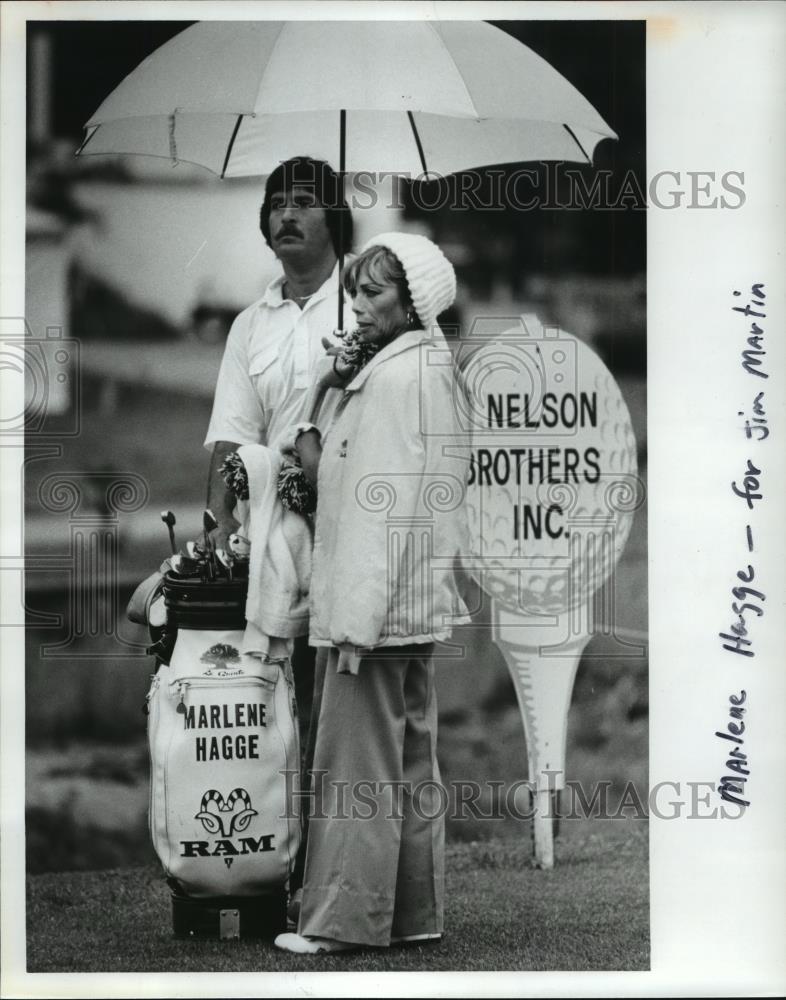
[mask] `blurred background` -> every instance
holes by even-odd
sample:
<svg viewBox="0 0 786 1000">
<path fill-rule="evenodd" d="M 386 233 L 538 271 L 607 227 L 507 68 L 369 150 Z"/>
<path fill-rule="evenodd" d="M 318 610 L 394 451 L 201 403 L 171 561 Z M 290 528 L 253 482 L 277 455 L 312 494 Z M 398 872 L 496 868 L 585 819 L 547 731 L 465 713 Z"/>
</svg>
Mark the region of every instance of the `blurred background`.
<svg viewBox="0 0 786 1000">
<path fill-rule="evenodd" d="M 151 860 L 146 825 L 148 761 L 142 708 L 153 664 L 144 654 L 145 633 L 124 619 L 130 591 L 170 552 L 160 510 L 173 509 L 179 543 L 197 536 L 204 502 L 208 454 L 202 447 L 224 341 L 234 315 L 261 294 L 278 269 L 256 226 L 264 180 L 221 180 L 199 167 L 131 157 L 74 158 L 85 122 L 113 87 L 154 49 L 190 22 L 29 22 L 28 27 L 26 313 L 41 379 L 28 378 L 29 411 L 25 485 L 26 603 L 27 850 L 29 872 L 117 866 Z M 414 228 L 435 238 L 456 266 L 461 292 L 446 333 L 460 340 L 480 317 L 504 323 L 527 311 L 582 338 L 599 353 L 621 385 L 637 437 L 640 475 L 646 485 L 646 267 L 645 162 L 645 31 L 643 22 L 505 22 L 496 24 L 541 54 L 583 93 L 621 138 L 599 144 L 593 167 L 527 164 L 537 172 L 537 208 L 451 211 L 451 178 L 418 197 L 403 183 L 401 209 L 390 207 L 390 183 L 381 186 L 378 205 L 355 212 L 357 244 L 385 229 Z M 639 509 L 615 579 L 615 635 L 593 638 L 579 668 L 569 720 L 567 777 L 587 786 L 610 780 L 619 795 L 629 780 L 647 800 L 647 584 L 646 505 Z M 467 658 L 439 668 L 440 758 L 444 779 L 515 782 L 528 774 L 521 718 L 508 672 L 484 625 L 466 629 Z M 452 838 L 522 837 L 522 823 L 467 821 L 449 824 Z M 605 205 L 569 207 L 575 183 L 569 174 L 581 176 L 588 191 L 598 176 L 604 177 Z"/>
</svg>

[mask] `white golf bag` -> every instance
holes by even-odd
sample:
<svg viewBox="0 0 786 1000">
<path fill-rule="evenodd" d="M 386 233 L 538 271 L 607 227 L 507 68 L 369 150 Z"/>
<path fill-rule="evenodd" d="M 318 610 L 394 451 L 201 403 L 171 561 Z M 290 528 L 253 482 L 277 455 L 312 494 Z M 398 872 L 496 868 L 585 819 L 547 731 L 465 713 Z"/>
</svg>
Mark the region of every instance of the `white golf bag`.
<svg viewBox="0 0 786 1000">
<path fill-rule="evenodd" d="M 183 579 L 167 573 L 163 582 L 168 632 L 178 631 L 169 663 L 161 662 L 148 694 L 148 727 L 151 768 L 149 823 L 153 845 L 167 875 L 173 899 L 173 923 L 176 936 L 247 937 L 270 936 L 285 928 L 286 886 L 300 842 L 300 816 L 295 796 L 287 794 L 300 763 L 293 684 L 289 660 L 268 661 L 242 653 L 246 581 Z"/>
</svg>

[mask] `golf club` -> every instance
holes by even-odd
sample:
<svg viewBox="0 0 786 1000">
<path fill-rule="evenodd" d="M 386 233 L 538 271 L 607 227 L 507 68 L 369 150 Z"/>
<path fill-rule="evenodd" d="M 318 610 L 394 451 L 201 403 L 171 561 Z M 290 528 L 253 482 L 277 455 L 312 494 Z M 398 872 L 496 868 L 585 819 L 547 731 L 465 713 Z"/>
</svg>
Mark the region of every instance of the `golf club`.
<svg viewBox="0 0 786 1000">
<path fill-rule="evenodd" d="M 218 562 L 223 566 L 226 571 L 229 581 L 232 582 L 233 578 L 232 559 L 231 554 L 222 548 L 217 548 L 215 551 Z"/>
<path fill-rule="evenodd" d="M 186 543 L 186 553 L 190 559 L 197 561 L 201 560 L 205 557 L 205 553 L 201 545 L 196 541 L 191 540 Z"/>
<path fill-rule="evenodd" d="M 207 552 L 207 556 L 210 579 L 215 579 L 216 572 L 215 547 L 209 534 L 219 525 L 211 510 L 205 509 L 203 516 L 204 539 Z"/>
<path fill-rule="evenodd" d="M 174 531 L 174 527 L 176 523 L 176 519 L 174 513 L 170 510 L 161 511 L 161 519 L 167 527 L 168 531 L 171 549 L 173 556 L 177 553 Z"/>
<path fill-rule="evenodd" d="M 250 543 L 248 539 L 243 536 L 233 532 L 228 539 L 228 543 L 229 549 L 233 557 L 237 560 L 247 560 L 250 555 Z"/>
<path fill-rule="evenodd" d="M 200 562 L 187 556 L 180 554 L 176 554 L 171 560 L 171 571 L 180 576 L 196 576 L 200 571 Z"/>
</svg>

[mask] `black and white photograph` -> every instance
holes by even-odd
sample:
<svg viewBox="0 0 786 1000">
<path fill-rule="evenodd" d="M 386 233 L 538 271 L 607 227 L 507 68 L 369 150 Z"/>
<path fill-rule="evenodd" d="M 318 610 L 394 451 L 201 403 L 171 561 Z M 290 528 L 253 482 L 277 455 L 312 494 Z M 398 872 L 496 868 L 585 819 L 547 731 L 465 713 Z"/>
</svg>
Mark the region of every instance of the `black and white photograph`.
<svg viewBox="0 0 786 1000">
<path fill-rule="evenodd" d="M 774 766 L 784 757 L 775 726 L 785 690 L 775 650 L 783 619 L 782 422 L 783 236 L 769 198 L 784 180 L 783 129 L 764 112 L 784 93 L 771 65 L 785 50 L 783 6 L 753 2 L 743 31 L 739 5 L 612 4 L 60 3 L 4 4 L 5 70 L 4 132 L 3 190 L 2 416 L 3 502 L 3 995 L 269 996 L 308 990 L 316 995 L 498 995 L 617 995 L 731 995 L 739 982 L 772 996 L 786 980 L 778 937 L 786 918 L 774 888 L 786 875 Z M 751 50 L 770 37 L 751 99 L 767 99 L 747 123 L 712 90 L 720 67 L 702 46 L 733 50 L 735 36 Z M 723 983 L 710 956 L 727 955 L 742 920 L 748 953 Z M 680 112 L 711 95 L 703 118 Z"/>
</svg>

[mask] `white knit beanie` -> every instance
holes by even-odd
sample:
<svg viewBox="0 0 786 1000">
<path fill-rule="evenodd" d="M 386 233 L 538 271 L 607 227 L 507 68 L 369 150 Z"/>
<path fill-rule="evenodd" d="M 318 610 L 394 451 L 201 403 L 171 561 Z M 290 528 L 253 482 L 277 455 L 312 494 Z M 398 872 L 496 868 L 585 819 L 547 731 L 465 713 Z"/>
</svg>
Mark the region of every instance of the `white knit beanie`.
<svg viewBox="0 0 786 1000">
<path fill-rule="evenodd" d="M 363 247 L 364 251 L 376 246 L 382 246 L 390 250 L 399 260 L 404 270 L 413 304 L 424 330 L 430 334 L 436 324 L 437 316 L 454 302 L 456 291 L 456 279 L 453 267 L 438 246 L 422 235 L 400 232 L 389 232 L 373 237 Z"/>
</svg>

